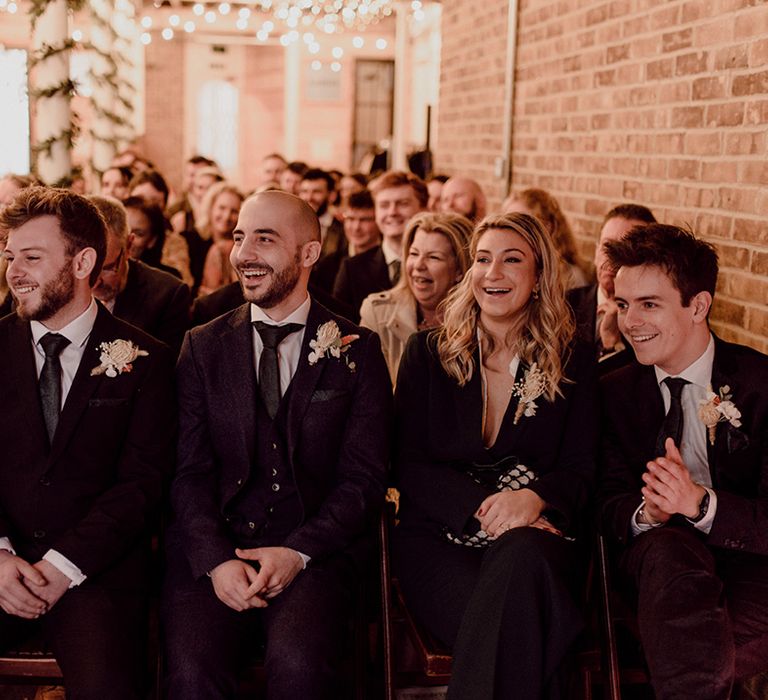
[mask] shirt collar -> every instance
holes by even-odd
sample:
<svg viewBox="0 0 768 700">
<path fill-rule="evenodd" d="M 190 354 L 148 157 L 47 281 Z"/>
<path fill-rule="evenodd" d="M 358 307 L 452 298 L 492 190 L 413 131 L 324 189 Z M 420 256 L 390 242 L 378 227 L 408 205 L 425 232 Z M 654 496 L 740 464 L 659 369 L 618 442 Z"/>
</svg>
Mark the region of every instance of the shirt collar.
<svg viewBox="0 0 768 700">
<path fill-rule="evenodd" d="M 401 259 L 401 255 L 398 253 L 393 251 L 387 246 L 385 242 L 382 242 L 382 251 L 384 255 L 387 265 L 389 265 L 394 261 L 398 261 Z"/>
<path fill-rule="evenodd" d="M 80 347 L 85 344 L 92 331 L 98 312 L 98 307 L 94 298 L 92 296 L 90 304 L 86 310 L 63 328 L 55 332 L 67 338 L 73 347 Z M 42 323 L 38 321 L 30 321 L 30 327 L 34 344 L 39 344 L 40 339 L 45 335 L 51 331 Z"/>
<path fill-rule="evenodd" d="M 711 379 L 715 350 L 714 337 L 710 334 L 709 342 L 706 349 L 702 355 L 690 365 L 676 376 L 680 377 L 691 383 L 706 389 L 711 383 Z M 657 366 L 654 366 L 657 381 L 660 385 L 665 378 L 672 376 Z"/>
<path fill-rule="evenodd" d="M 250 304 L 251 318 L 251 322 L 261 321 L 267 324 L 272 325 L 281 326 L 290 323 L 297 323 L 306 326 L 311 304 L 311 299 L 308 293 L 305 301 L 301 304 L 288 316 L 279 322 L 273 321 L 261 308 L 254 304 Z"/>
</svg>

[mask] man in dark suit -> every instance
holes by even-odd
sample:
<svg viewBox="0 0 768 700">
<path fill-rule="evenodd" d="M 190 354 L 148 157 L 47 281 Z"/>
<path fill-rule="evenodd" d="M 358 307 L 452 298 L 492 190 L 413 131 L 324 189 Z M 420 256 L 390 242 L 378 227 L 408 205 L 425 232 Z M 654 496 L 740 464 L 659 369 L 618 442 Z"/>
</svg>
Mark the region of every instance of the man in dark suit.
<svg viewBox="0 0 768 700">
<path fill-rule="evenodd" d="M 345 253 L 347 248 L 347 241 L 345 237 L 342 223 L 337 219 L 331 207 L 331 198 L 335 188 L 335 182 L 331 174 L 321 169 L 312 168 L 307 170 L 303 175 L 299 188 L 298 196 L 308 204 L 316 213 L 320 224 L 321 238 L 321 249 L 320 260 L 337 253 Z"/>
<path fill-rule="evenodd" d="M 168 535 L 168 570 L 165 605 L 169 698 L 214 700 L 234 696 L 238 668 L 259 630 L 265 631 L 268 698 L 339 698 L 339 670 L 354 589 L 356 553 L 369 538 L 384 492 L 384 473 L 388 458 L 391 387 L 377 336 L 330 313 L 307 295 L 307 280 L 320 249 L 318 221 L 310 207 L 291 194 L 269 190 L 245 201 L 235 232 L 231 263 L 238 272 L 247 304 L 187 334 L 178 364 L 180 415 L 179 468 L 171 491 L 175 522 Z"/>
<path fill-rule="evenodd" d="M 634 357 L 631 347 L 627 346 L 620 334 L 617 321 L 618 309 L 614 300 L 614 272 L 607 263 L 604 248 L 607 241 L 620 240 L 635 226 L 656 222 L 654 215 L 646 206 L 635 204 L 623 204 L 612 208 L 604 218 L 596 248 L 594 260 L 597 278 L 597 283 L 573 289 L 568 292 L 568 300 L 574 310 L 579 334 L 587 343 L 594 344 L 601 374 L 605 374 L 632 361 Z"/>
<path fill-rule="evenodd" d="M 615 286 L 619 328 L 634 348 L 638 361 L 602 377 L 602 390 L 605 433 L 602 457 L 601 499 L 603 525 L 620 549 L 619 568 L 637 592 L 639 629 L 657 698 L 729 699 L 734 681 L 768 669 L 768 378 L 768 357 L 749 348 L 721 341 L 712 335 L 707 322 L 719 270 L 714 248 L 677 227 L 652 224 L 634 229 L 624 239 L 606 244 L 607 259 L 616 273 Z"/>
<path fill-rule="evenodd" d="M 382 235 L 382 244 L 341 262 L 334 286 L 333 293 L 335 297 L 353 308 L 358 316 L 363 301 L 370 294 L 387 290 L 395 284 L 400 276 L 403 236 L 407 223 L 415 214 L 426 210 L 429 194 L 425 183 L 414 174 L 397 171 L 387 171 L 369 185 L 374 200 L 376 222 Z"/>
<path fill-rule="evenodd" d="M 26 189 L 0 214 L 0 226 L 7 238 L 8 279 L 17 311 L 0 321 L 0 355 L 8 360 L 0 365 L 0 438 L 4 447 L 0 467 L 0 608 L 0 648 L 39 625 L 62 669 L 69 698 L 142 698 L 151 527 L 161 498 L 163 474 L 172 471 L 174 436 L 173 360 L 168 348 L 137 329 L 117 319 L 94 300 L 90 291 L 98 276 L 106 248 L 103 218 L 89 200 L 65 190 L 39 187 Z"/>
<path fill-rule="evenodd" d="M 178 353 L 184 334 L 189 326 L 191 298 L 189 286 L 170 274 L 128 257 L 127 252 L 129 234 L 125 209 L 118 200 L 92 195 L 91 200 L 103 215 L 107 228 L 107 254 L 101 273 L 93 291 L 94 295 L 115 315 L 165 343 Z"/>
</svg>

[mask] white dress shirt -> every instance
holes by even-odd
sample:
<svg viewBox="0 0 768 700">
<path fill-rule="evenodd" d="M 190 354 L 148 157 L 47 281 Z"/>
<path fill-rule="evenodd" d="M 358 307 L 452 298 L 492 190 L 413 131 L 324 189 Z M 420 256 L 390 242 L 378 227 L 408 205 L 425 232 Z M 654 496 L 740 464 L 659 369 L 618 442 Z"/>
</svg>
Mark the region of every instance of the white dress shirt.
<svg viewBox="0 0 768 700">
<path fill-rule="evenodd" d="M 61 352 L 59 358 L 61 366 L 61 399 L 63 408 L 85 351 L 87 341 L 90 335 L 98 313 L 98 307 L 93 297 L 89 306 L 82 314 L 61 329 L 55 332 L 67 338 L 70 342 Z M 87 578 L 77 566 L 57 551 L 50 548 L 42 557 L 72 581 L 70 588 L 82 583 Z M 39 340 L 51 331 L 40 321 L 30 321 L 30 327 L 37 375 L 39 379 L 45 360 L 45 354 Z M 9 538 L 0 537 L 0 549 L 15 553 Z"/>
<path fill-rule="evenodd" d="M 267 315 L 264 310 L 251 303 L 251 322 L 261 321 L 269 325 L 281 326 L 291 323 L 302 324 L 302 329 L 285 337 L 280 343 L 277 349 L 280 380 L 280 389 L 281 397 L 285 394 L 297 370 L 301 356 L 301 351 L 311 304 L 311 300 L 308 294 L 306 300 L 283 320 L 276 322 Z M 263 348 L 263 343 L 257 330 L 253 328 L 254 361 L 256 376 L 258 377 L 260 359 Z M 297 551 L 305 568 L 310 560 L 309 556 Z"/>
<path fill-rule="evenodd" d="M 693 481 L 701 485 L 709 492 L 710 500 L 707 513 L 702 520 L 693 525 L 703 533 L 710 533 L 717 507 L 717 496 L 711 488 L 712 482 L 707 453 L 707 428 L 698 416 L 700 401 L 705 398 L 710 386 L 715 350 L 714 338 L 710 335 L 709 342 L 705 351 L 696 361 L 676 376 L 689 381 L 682 389 L 681 400 L 683 412 L 683 430 L 679 447 L 682 458 L 690 473 Z M 669 411 L 671 400 L 670 392 L 663 380 L 671 376 L 659 367 L 654 366 L 656 377 L 664 404 L 665 414 Z M 638 534 L 655 526 L 638 521 L 638 513 L 642 506 L 636 511 L 632 521 L 632 533 Z"/>
</svg>

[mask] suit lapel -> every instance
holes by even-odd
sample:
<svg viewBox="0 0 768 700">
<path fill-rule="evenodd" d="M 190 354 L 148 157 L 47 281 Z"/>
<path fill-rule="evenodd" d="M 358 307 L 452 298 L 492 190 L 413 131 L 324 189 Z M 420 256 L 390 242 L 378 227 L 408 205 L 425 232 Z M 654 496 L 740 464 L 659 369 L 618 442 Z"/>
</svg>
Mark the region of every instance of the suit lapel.
<svg viewBox="0 0 768 700">
<path fill-rule="evenodd" d="M 389 274 L 389 268 L 383 251 L 383 247 L 380 246 L 377 250 L 374 261 L 374 272 L 377 278 L 376 283 L 378 289 L 389 289 L 392 285 Z"/>
<path fill-rule="evenodd" d="M 316 302 L 312 300 L 304 335 L 298 367 L 291 383 L 291 390 L 287 419 L 287 440 L 288 448 L 291 453 L 298 443 L 297 437 L 300 432 L 303 418 L 307 410 L 316 386 L 325 368 L 331 360 L 327 358 L 321 358 L 314 364 L 309 364 L 308 357 L 310 350 L 309 343 L 316 337 L 319 326 L 332 319 L 328 313 Z"/>
<path fill-rule="evenodd" d="M 256 383 L 252 329 L 250 321 L 250 305 L 246 303 L 238 308 L 231 316 L 229 330 L 220 336 L 219 341 L 223 347 L 223 352 L 216 356 L 227 358 L 222 370 L 228 397 L 232 399 L 231 404 L 227 406 L 227 410 L 234 410 L 237 414 L 231 422 L 231 426 L 239 426 L 233 436 L 234 440 L 241 441 L 241 449 L 247 456 L 247 465 L 253 464 L 255 445 L 257 388 Z"/>
<path fill-rule="evenodd" d="M 728 386 L 731 394 L 736 398 L 739 394 L 739 390 L 737 374 L 737 368 L 733 367 L 727 352 L 727 347 L 715 336 L 715 352 L 712 371 L 711 382 L 712 389 L 717 395 L 722 387 Z M 708 463 L 713 486 L 717 488 L 719 480 L 718 468 L 728 452 L 727 438 L 728 426 L 727 421 L 716 424 L 714 445 L 710 443 L 708 433 L 706 440 Z"/>
<path fill-rule="evenodd" d="M 625 394 L 627 401 L 624 409 L 627 416 L 635 416 L 637 425 L 636 437 L 640 442 L 638 446 L 639 453 L 647 459 L 653 459 L 656 455 L 656 440 L 665 416 L 664 405 L 653 366 L 645 366 L 637 365 L 635 369 L 637 373 L 635 391 L 630 391 Z"/>
<path fill-rule="evenodd" d="M 89 400 L 106 375 L 91 376 L 91 371 L 100 364 L 100 344 L 117 339 L 113 326 L 113 319 L 110 312 L 99 303 L 98 313 L 91 333 L 87 340 L 84 352 L 62 410 L 53 440 L 49 462 L 55 461 L 65 449 Z"/>
</svg>

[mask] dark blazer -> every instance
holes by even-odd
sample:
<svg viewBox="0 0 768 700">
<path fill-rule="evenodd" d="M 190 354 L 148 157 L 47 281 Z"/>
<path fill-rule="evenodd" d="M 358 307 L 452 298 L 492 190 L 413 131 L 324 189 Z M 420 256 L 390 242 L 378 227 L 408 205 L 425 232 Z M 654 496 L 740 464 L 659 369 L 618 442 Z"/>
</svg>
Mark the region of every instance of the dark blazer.
<svg viewBox="0 0 768 700">
<path fill-rule="evenodd" d="M 574 313 L 577 326 L 577 334 L 582 341 L 589 344 L 594 348 L 595 356 L 599 357 L 601 349 L 596 338 L 597 296 L 598 284 L 593 284 L 572 289 L 567 294 L 567 299 Z M 635 361 L 635 354 L 630 344 L 625 340 L 625 349 L 600 358 L 598 369 L 601 376 Z"/>
<path fill-rule="evenodd" d="M 0 318 L 1 318 L 13 312 L 13 300 L 12 295 L 8 292 L 5 299 L 0 304 Z"/>
<path fill-rule="evenodd" d="M 311 278 L 314 285 L 330 295 L 333 293 L 335 281 L 342 263 L 348 256 L 346 244 L 343 249 L 338 250 L 325 256 L 320 258 L 313 268 Z"/>
<path fill-rule="evenodd" d="M 334 284 L 333 293 L 334 297 L 351 307 L 356 314 L 355 321 L 359 320 L 360 307 L 365 298 L 370 294 L 386 290 L 392 287 L 387 264 L 381 245 L 342 261 Z"/>
<path fill-rule="evenodd" d="M 429 330 L 411 336 L 401 361 L 396 388 L 396 481 L 401 491 L 401 520 L 404 525 L 426 529 L 438 534 L 447 526 L 453 533 L 470 532 L 478 528 L 473 515 L 483 500 L 494 491 L 475 482 L 466 472 L 475 463 L 488 464 L 512 455 L 539 476 L 530 486 L 548 505 L 546 514 L 560 529 L 573 533 L 578 527 L 578 516 L 588 499 L 594 471 L 598 420 L 595 365 L 588 347 L 577 345 L 566 368 L 566 376 L 574 382 L 561 384 L 563 395 L 551 403 L 541 396 L 537 401 L 536 416 L 522 416 L 516 426 L 513 421 L 518 399 L 512 398 L 494 446 L 489 450 L 483 445 L 482 426 L 483 404 L 481 378 L 478 369 L 463 388 L 443 370 Z M 475 352 L 476 367 L 480 356 Z"/>
<path fill-rule="evenodd" d="M 92 580 L 110 581 L 123 587 L 149 583 L 136 565 L 148 551 L 149 531 L 161 497 L 163 478 L 173 472 L 175 429 L 172 354 L 168 348 L 139 330 L 116 318 L 101 306 L 87 346 L 65 404 L 50 450 L 38 393 L 38 384 L 29 323 L 12 314 L 0 320 L 0 355 L 9 360 L 0 364 L 0 439 L 4 448 L 0 465 L 0 536 L 8 536 L 21 556 L 35 562 L 51 547 L 72 561 Z M 130 340 L 150 354 L 135 359 L 131 370 L 114 377 L 90 374 L 100 363 L 100 343 L 118 339 Z"/>
<path fill-rule="evenodd" d="M 185 332 L 189 326 L 191 298 L 189 287 L 176 277 L 138 261 L 129 260 L 129 268 L 126 286 L 116 297 L 113 314 L 165 343 L 178 352 Z"/>
<path fill-rule="evenodd" d="M 372 527 L 384 493 L 389 447 L 389 428 L 391 412 L 391 386 L 377 336 L 333 314 L 313 300 L 307 322 L 300 362 L 291 384 L 287 414 L 286 446 L 303 513 L 300 524 L 282 543 L 317 560 L 347 550 Z M 257 381 L 254 369 L 252 330 L 249 305 L 244 305 L 204 326 L 192 329 L 185 338 L 177 369 L 180 412 L 179 466 L 171 492 L 176 521 L 170 540 L 181 545 L 196 579 L 233 556 L 235 543 L 227 531 L 224 510 L 245 488 L 254 463 L 256 424 Z M 334 320 L 343 334 L 359 334 L 342 358 L 323 358 L 311 365 L 308 356 L 319 325 Z"/>
<path fill-rule="evenodd" d="M 233 282 L 209 294 L 196 298 L 192 310 L 192 327 L 206 323 L 225 313 L 233 310 L 245 302 L 240 282 Z M 315 286 L 310 279 L 309 292 L 312 297 L 334 313 L 352 321 L 354 316 L 351 308 L 335 299 L 322 289 Z"/>
<path fill-rule="evenodd" d="M 737 429 L 724 422 L 717 424 L 714 447 L 707 441 L 710 472 L 717 497 L 717 512 L 706 542 L 713 546 L 768 555 L 768 416 L 768 357 L 749 348 L 717 339 L 711 382 L 715 392 L 725 385 L 730 387 L 733 402 L 741 412 L 742 426 Z M 653 367 L 634 363 L 603 377 L 601 381 L 601 396 L 604 432 L 601 460 L 600 497 L 604 529 L 620 542 L 625 544 L 631 535 L 630 526 L 631 517 L 641 502 L 641 476 L 646 470 L 646 462 L 654 458 L 655 441 L 664 417 L 664 405 Z"/>
</svg>

